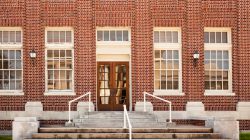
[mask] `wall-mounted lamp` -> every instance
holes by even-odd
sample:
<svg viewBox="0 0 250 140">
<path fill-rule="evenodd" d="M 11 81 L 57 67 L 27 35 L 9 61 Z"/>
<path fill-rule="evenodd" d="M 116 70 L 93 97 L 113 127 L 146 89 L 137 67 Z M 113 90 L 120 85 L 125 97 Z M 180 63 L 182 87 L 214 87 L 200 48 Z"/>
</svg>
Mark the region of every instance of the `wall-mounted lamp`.
<svg viewBox="0 0 250 140">
<path fill-rule="evenodd" d="M 193 57 L 195 65 L 195 67 L 199 58 L 199 54 L 197 50 L 196 49 L 193 55 Z"/>
<path fill-rule="evenodd" d="M 33 67 L 35 63 L 34 63 L 36 56 L 36 51 L 33 49 L 32 49 L 29 54 L 32 61 L 33 63 Z"/>
</svg>

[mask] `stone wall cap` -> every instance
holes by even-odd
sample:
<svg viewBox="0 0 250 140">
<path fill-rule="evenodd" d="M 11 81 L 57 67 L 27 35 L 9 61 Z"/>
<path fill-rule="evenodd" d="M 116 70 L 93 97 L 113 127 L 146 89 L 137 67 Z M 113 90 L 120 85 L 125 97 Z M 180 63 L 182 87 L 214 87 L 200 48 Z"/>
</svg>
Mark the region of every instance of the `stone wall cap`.
<svg viewBox="0 0 250 140">
<path fill-rule="evenodd" d="M 215 117 L 214 120 L 217 121 L 235 121 L 238 120 L 234 117 Z"/>
<path fill-rule="evenodd" d="M 28 102 L 24 105 L 27 106 L 43 106 L 41 102 Z"/>
<path fill-rule="evenodd" d="M 201 102 L 187 102 L 187 106 L 203 106 L 205 105 Z"/>
<path fill-rule="evenodd" d="M 238 106 L 243 107 L 250 107 L 250 102 L 238 102 L 237 106 L 240 107 Z"/>
<path fill-rule="evenodd" d="M 38 121 L 38 118 L 36 117 L 16 117 L 15 116 L 14 121 L 23 122 L 34 122 Z"/>
</svg>

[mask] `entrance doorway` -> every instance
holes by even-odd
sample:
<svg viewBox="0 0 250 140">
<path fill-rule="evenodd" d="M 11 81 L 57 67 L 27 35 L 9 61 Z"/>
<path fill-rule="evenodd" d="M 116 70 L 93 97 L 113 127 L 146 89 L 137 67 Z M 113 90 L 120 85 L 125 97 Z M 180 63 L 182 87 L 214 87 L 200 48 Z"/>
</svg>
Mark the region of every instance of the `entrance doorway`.
<svg viewBox="0 0 250 140">
<path fill-rule="evenodd" d="M 128 110 L 129 106 L 129 63 L 127 62 L 98 62 L 97 65 L 97 94 L 97 98 L 98 110 L 101 111 L 122 111 L 123 109 L 123 105 L 125 104 Z"/>
</svg>

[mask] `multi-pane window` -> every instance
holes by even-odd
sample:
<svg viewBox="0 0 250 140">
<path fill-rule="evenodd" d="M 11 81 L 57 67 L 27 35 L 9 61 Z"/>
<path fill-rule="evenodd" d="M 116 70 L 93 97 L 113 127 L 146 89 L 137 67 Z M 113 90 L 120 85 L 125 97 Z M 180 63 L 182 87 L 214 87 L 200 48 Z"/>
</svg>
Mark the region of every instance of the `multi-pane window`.
<svg viewBox="0 0 250 140">
<path fill-rule="evenodd" d="M 176 31 L 154 31 L 154 43 L 178 43 L 178 32 Z"/>
<path fill-rule="evenodd" d="M 47 73 L 48 79 L 48 90 L 71 90 L 72 88 L 72 80 L 73 82 L 72 73 L 72 58 L 73 60 L 72 54 L 72 50 L 67 50 L 63 49 L 61 50 L 47 50 L 47 69 L 48 75 Z"/>
<path fill-rule="evenodd" d="M 68 43 L 72 43 L 72 31 L 47 31 L 47 43 L 50 44 L 61 44 Z"/>
<path fill-rule="evenodd" d="M 180 91 L 181 93 L 181 79 L 180 72 L 181 68 L 180 64 L 181 60 L 180 53 L 181 55 L 180 31 L 180 28 L 155 28 L 154 31 L 154 86 L 155 92 L 160 91 L 171 91 L 172 94 L 175 90 L 178 95 Z"/>
<path fill-rule="evenodd" d="M 3 27 L 5 28 L 0 28 L 0 91 L 22 91 L 22 77 L 23 73 L 22 62 L 22 32 L 21 28 L 17 27 Z"/>
<path fill-rule="evenodd" d="M 204 42 L 207 43 L 228 43 L 228 36 L 227 32 L 205 32 L 204 35 Z"/>
<path fill-rule="evenodd" d="M 231 91 L 231 46 L 230 29 L 210 28 L 205 28 L 204 38 L 205 48 L 204 64 L 205 68 L 205 88 L 206 92 L 213 91 Z"/>
<path fill-rule="evenodd" d="M 5 49 L 7 50 L 0 50 L 0 90 L 22 90 L 22 54 L 21 50 L 17 49 L 19 50 Z"/>
<path fill-rule="evenodd" d="M 57 27 L 59 28 L 54 27 L 56 28 L 48 28 L 46 31 L 46 39 L 47 37 L 46 44 L 47 44 L 46 48 L 46 77 L 47 91 L 73 91 L 73 58 L 74 60 L 73 53 L 73 45 L 74 47 L 73 38 L 73 30 L 70 28 L 63 28 Z"/>
<path fill-rule="evenodd" d="M 129 30 L 97 30 L 97 41 L 124 41 L 122 42 L 130 41 L 129 36 Z"/>
<path fill-rule="evenodd" d="M 155 89 L 158 90 L 164 90 L 168 89 L 173 90 L 178 90 L 179 86 L 179 54 L 178 50 L 155 50 L 155 74 L 154 72 L 155 78 Z"/>
<path fill-rule="evenodd" d="M 0 44 L 21 44 L 22 40 L 22 34 L 20 30 L 10 30 L 12 31 L 6 30 L 1 30 L 0 28 Z"/>
<path fill-rule="evenodd" d="M 208 90 L 228 90 L 228 86 L 229 68 L 229 52 L 226 50 L 205 50 L 205 89 Z"/>
</svg>

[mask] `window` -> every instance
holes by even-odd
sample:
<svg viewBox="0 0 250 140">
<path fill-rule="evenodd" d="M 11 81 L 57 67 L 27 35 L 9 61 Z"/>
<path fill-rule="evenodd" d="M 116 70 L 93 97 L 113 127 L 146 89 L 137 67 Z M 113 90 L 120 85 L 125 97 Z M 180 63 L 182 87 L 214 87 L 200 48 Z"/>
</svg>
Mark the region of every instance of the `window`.
<svg viewBox="0 0 250 140">
<path fill-rule="evenodd" d="M 130 41 L 129 36 L 129 30 L 123 30 L 117 29 L 111 30 L 113 29 L 109 30 L 105 30 L 102 29 L 98 30 L 97 31 L 97 41 L 115 41 L 126 42 Z"/>
<path fill-rule="evenodd" d="M 155 91 L 154 94 L 165 95 L 181 95 L 182 90 L 181 87 L 181 39 L 180 28 L 155 28 L 154 31 L 154 87 Z"/>
<path fill-rule="evenodd" d="M 204 67 L 205 65 L 205 95 L 227 95 L 231 94 L 232 90 L 232 83 L 231 78 L 232 80 L 231 61 L 231 46 L 232 48 L 231 41 L 231 30 L 227 28 L 205 28 L 204 36 L 205 50 Z"/>
<path fill-rule="evenodd" d="M 52 95 L 53 95 L 57 94 L 62 95 L 62 91 L 69 93 L 69 94 L 73 92 L 73 58 L 74 60 L 73 53 L 73 30 L 72 28 L 60 27 L 46 28 L 46 81 L 47 88 L 48 95 L 47 93 L 48 96 L 51 91 Z M 59 92 L 56 91 L 61 91 Z"/>
<path fill-rule="evenodd" d="M 1 28 L 0 29 L 0 95 L 23 95 L 22 90 L 23 89 L 22 82 L 23 73 L 22 66 L 22 29 L 18 27 L 3 27 Z"/>
<path fill-rule="evenodd" d="M 22 38 L 21 30 L 9 30 L 7 29 L 12 29 L 8 27 L 9 28 L 3 28 L 6 30 L 1 29 L 3 30 L 0 29 L 0 43 L 1 45 L 16 44 L 21 44 Z"/>
<path fill-rule="evenodd" d="M 72 43 L 72 32 L 70 31 L 48 31 L 47 34 L 47 43 L 50 44 L 61 44 Z"/>
</svg>

